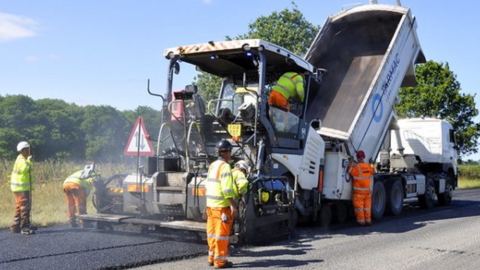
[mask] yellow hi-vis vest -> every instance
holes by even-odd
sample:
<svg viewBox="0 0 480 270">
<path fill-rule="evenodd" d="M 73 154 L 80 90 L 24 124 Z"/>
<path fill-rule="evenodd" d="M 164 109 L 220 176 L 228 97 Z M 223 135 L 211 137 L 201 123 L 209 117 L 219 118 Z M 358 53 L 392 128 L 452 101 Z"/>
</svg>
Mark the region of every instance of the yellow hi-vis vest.
<svg viewBox="0 0 480 270">
<path fill-rule="evenodd" d="M 206 206 L 209 207 L 229 207 L 230 205 L 228 198 L 234 199 L 234 186 L 231 171 L 230 165 L 226 162 L 220 159 L 211 164 L 209 168 L 207 176 L 206 189 L 206 195 L 207 199 Z"/>
<path fill-rule="evenodd" d="M 73 183 L 77 184 L 81 187 L 85 189 L 87 195 L 87 197 L 90 192 L 92 187 L 92 182 L 94 179 L 94 177 L 92 177 L 96 174 L 92 174 L 91 177 L 90 177 L 86 179 L 82 179 L 80 178 L 83 173 L 83 170 L 81 170 L 74 173 L 65 179 L 64 184 L 67 183 Z"/>
<path fill-rule="evenodd" d="M 280 93 L 287 100 L 294 97 L 296 95 L 298 95 L 302 103 L 304 101 L 305 97 L 303 77 L 299 74 L 295 72 L 287 72 L 282 75 L 277 82 L 277 84 L 273 87 L 273 91 Z"/>
<path fill-rule="evenodd" d="M 235 198 L 239 198 L 240 197 L 246 193 L 248 188 L 248 180 L 247 180 L 245 175 L 240 169 L 234 168 L 232 171 L 232 176 L 234 184 L 234 192 Z"/>
<path fill-rule="evenodd" d="M 33 165 L 32 161 L 28 160 L 22 155 L 18 155 L 16 160 L 14 166 L 11 176 L 11 192 L 18 192 L 29 191 L 32 186 L 33 190 L 33 181 L 34 179 L 32 171 L 32 165 Z"/>
</svg>

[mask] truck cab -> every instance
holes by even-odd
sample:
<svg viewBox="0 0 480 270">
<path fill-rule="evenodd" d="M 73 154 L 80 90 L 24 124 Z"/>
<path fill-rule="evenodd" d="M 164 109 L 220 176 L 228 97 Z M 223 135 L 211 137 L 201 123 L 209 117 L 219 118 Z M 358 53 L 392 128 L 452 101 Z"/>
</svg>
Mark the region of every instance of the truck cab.
<svg viewBox="0 0 480 270">
<path fill-rule="evenodd" d="M 411 119 L 402 119 L 397 121 L 398 130 L 393 130 L 391 138 L 391 155 L 396 156 L 414 156 L 419 171 L 424 174 L 433 173 L 444 173 L 452 182 L 453 187 L 457 187 L 457 160 L 458 158 L 457 153 L 458 145 L 456 141 L 454 128 L 450 123 L 444 120 L 431 118 L 413 118 Z"/>
</svg>

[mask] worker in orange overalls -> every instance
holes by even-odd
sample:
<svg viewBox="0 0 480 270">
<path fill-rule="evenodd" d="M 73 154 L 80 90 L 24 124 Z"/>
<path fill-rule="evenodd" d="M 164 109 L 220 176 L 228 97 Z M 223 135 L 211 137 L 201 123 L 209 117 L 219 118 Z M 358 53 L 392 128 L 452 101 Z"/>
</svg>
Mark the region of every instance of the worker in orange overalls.
<svg viewBox="0 0 480 270">
<path fill-rule="evenodd" d="M 373 188 L 373 175 L 374 173 L 373 164 L 364 163 L 365 155 L 364 151 L 359 150 L 356 155 L 358 163 L 352 162 L 349 166 L 348 171 L 353 177 L 353 204 L 355 212 L 357 222 L 362 226 L 368 226 L 372 225 L 371 213 L 371 209 L 372 201 L 371 195 Z"/>
<path fill-rule="evenodd" d="M 268 104 L 283 108 L 288 111 L 290 111 L 290 105 L 289 100 L 297 96 L 303 104 L 305 98 L 304 85 L 304 80 L 302 75 L 298 73 L 294 72 L 285 72 L 279 79 L 275 85 L 274 85 L 269 97 Z"/>
<path fill-rule="evenodd" d="M 87 166 L 85 169 L 78 171 L 66 178 L 63 184 L 63 189 L 65 193 L 66 197 L 67 210 L 68 220 L 72 228 L 73 227 L 78 227 L 76 220 L 76 214 L 79 215 L 86 214 L 86 200 L 91 190 L 92 186 L 92 182 L 95 178 L 95 174 L 93 171 L 92 167 Z M 82 220 L 80 220 L 80 227 L 86 227 Z"/>
<path fill-rule="evenodd" d="M 228 261 L 228 250 L 229 242 L 233 220 L 238 214 L 237 206 L 234 199 L 234 185 L 232 177 L 231 167 L 228 163 L 231 157 L 231 151 L 232 147 L 231 143 L 226 140 L 222 140 L 217 143 L 215 148 L 218 155 L 218 159 L 210 165 L 207 176 L 206 191 L 207 203 L 206 201 L 207 210 L 207 238 L 209 249 L 208 264 L 217 268 L 229 268 L 234 267 L 232 263 Z"/>
</svg>

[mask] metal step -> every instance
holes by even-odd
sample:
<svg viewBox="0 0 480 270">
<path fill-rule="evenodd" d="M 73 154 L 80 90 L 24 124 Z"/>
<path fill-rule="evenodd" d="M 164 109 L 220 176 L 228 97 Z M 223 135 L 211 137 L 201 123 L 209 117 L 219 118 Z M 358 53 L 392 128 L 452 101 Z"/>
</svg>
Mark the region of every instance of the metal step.
<svg viewBox="0 0 480 270">
<path fill-rule="evenodd" d="M 159 227 L 179 230 L 201 232 L 206 232 L 206 222 L 200 222 L 187 220 L 171 221 L 162 221 L 146 219 L 141 219 L 130 216 L 119 215 L 99 214 L 92 214 L 88 215 L 82 215 L 78 216 L 83 220 L 90 221 L 99 221 L 104 222 L 126 224 L 149 225 L 159 226 Z"/>
<path fill-rule="evenodd" d="M 87 214 L 83 215 L 79 215 L 78 218 L 82 220 L 89 221 L 102 221 L 116 223 L 121 223 L 121 221 L 126 219 L 133 218 L 133 216 L 122 215 L 106 214 Z"/>
<path fill-rule="evenodd" d="M 155 225 L 163 228 L 167 228 L 180 230 L 193 231 L 202 232 L 206 232 L 206 222 L 199 222 L 186 220 L 176 221 L 160 221 L 144 219 L 139 219 L 133 218 L 135 219 L 129 219 L 128 222 L 133 224 L 150 225 Z"/>
</svg>

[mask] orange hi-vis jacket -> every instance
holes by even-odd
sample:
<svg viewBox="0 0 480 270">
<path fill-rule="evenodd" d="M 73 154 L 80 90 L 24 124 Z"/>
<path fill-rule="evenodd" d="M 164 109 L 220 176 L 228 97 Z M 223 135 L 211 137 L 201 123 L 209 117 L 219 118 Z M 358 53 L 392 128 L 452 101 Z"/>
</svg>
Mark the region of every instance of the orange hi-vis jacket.
<svg viewBox="0 0 480 270">
<path fill-rule="evenodd" d="M 374 169 L 373 170 L 372 165 L 364 162 L 359 162 L 361 163 L 351 164 L 349 169 L 349 173 L 353 176 L 353 187 L 354 193 L 370 194 L 372 190 Z"/>
</svg>

